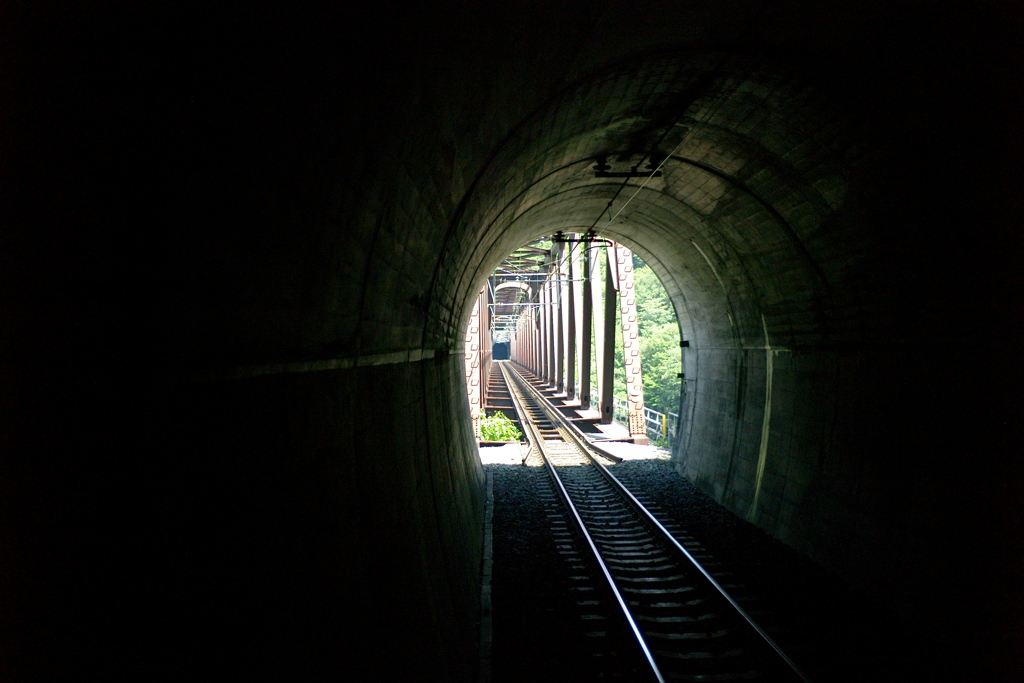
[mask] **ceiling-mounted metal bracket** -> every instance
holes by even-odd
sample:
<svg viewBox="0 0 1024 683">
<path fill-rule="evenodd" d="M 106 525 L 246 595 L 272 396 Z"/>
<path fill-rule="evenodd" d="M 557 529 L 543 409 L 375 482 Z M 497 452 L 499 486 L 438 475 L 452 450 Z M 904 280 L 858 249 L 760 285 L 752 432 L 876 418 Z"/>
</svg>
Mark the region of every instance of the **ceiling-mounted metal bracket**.
<svg viewBox="0 0 1024 683">
<path fill-rule="evenodd" d="M 646 165 L 646 170 L 639 170 L 639 164 L 633 166 L 627 171 L 614 171 L 608 170 L 612 167 L 607 163 L 607 156 L 602 156 L 597 158 L 597 164 L 592 167 L 595 174 L 595 178 L 642 178 L 661 177 L 662 173 L 652 161 Z"/>
<path fill-rule="evenodd" d="M 561 231 L 556 232 L 551 238 L 553 243 L 577 243 L 608 246 L 612 246 L 614 242 L 605 238 L 598 237 L 594 230 L 590 229 L 585 233 L 579 235 L 575 238 L 568 237 Z"/>
</svg>

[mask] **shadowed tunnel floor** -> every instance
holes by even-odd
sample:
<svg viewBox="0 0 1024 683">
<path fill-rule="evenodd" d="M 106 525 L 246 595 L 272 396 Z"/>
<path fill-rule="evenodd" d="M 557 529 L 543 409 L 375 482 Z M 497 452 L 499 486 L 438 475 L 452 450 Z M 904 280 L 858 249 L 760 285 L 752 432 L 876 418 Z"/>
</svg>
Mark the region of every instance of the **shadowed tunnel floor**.
<svg viewBox="0 0 1024 683">
<path fill-rule="evenodd" d="M 757 620 L 813 681 L 855 683 L 866 681 L 958 681 L 969 674 L 958 650 L 945 650 L 923 637 L 912 625 L 897 617 L 883 602 L 851 589 L 841 580 L 727 511 L 676 473 L 668 462 L 657 460 L 631 460 L 610 469 L 634 491 L 645 495 L 708 550 L 717 571 L 730 573 L 728 582 L 743 585 L 744 608 L 757 614 Z M 484 468 L 493 479 L 494 502 L 493 645 L 493 681 L 502 682 L 533 680 L 647 680 L 643 668 L 632 670 L 591 654 L 600 647 L 587 644 L 580 618 L 585 609 L 575 606 L 581 595 L 572 590 L 570 563 L 559 553 L 538 493 L 549 489 L 544 469 L 488 463 Z"/>
</svg>

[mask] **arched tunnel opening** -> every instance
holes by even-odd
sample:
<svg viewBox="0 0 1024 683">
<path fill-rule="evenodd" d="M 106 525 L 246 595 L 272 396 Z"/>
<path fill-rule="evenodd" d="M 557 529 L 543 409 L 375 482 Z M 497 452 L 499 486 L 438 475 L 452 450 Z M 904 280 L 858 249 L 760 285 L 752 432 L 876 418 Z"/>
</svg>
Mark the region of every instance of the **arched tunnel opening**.
<svg viewBox="0 0 1024 683">
<path fill-rule="evenodd" d="M 680 410 L 683 391 L 682 355 L 689 342 L 682 340 L 674 306 L 657 276 L 636 253 L 594 233 L 558 233 L 521 246 L 506 256 L 488 277 L 470 315 L 465 342 L 467 392 L 475 434 L 482 441 L 516 440 L 523 435 L 487 421 L 500 413 L 519 423 L 495 361 L 509 360 L 547 380 L 566 401 L 566 408 L 578 409 L 577 419 L 607 425 L 624 425 L 627 430 L 618 437 L 637 442 L 653 439 L 663 445 L 675 444 L 684 428 Z"/>
<path fill-rule="evenodd" d="M 1020 443 L 1021 239 L 1020 20 L 1002 4 L 954 3 L 923 13 L 915 3 L 786 2 L 757 5 L 691 2 L 519 4 L 426 3 L 408 12 L 381 5 L 288 12 L 168 9 L 55 12 L 8 8 L 11 40 L 0 41 L 5 97 L 3 239 L 4 386 L 0 480 L 2 678 L 61 680 L 83 673 L 176 680 L 197 675 L 312 679 L 353 674 L 353 661 L 377 661 L 376 680 L 468 680 L 476 677 L 485 491 L 465 390 L 464 337 L 481 283 L 511 251 L 544 235 L 597 233 L 638 253 L 667 288 L 684 339 L 682 409 L 687 428 L 673 447 L 672 467 L 714 500 L 890 608 L 959 658 L 949 671 L 1011 681 L 1020 669 L 1022 532 Z M 290 26 L 302 39 L 286 47 L 280 37 Z"/>
</svg>

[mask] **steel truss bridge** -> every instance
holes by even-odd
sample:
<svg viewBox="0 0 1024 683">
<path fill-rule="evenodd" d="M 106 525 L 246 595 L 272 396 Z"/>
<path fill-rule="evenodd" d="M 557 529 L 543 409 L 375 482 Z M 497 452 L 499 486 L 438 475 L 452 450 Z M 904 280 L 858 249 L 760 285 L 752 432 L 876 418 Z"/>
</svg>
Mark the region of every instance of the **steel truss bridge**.
<svg viewBox="0 0 1024 683">
<path fill-rule="evenodd" d="M 632 252 L 623 246 L 592 234 L 559 233 L 516 249 L 496 268 L 480 292 L 472 314 L 465 341 L 466 379 L 474 428 L 479 439 L 479 419 L 484 405 L 492 346 L 507 343 L 510 358 L 523 365 L 571 401 L 577 401 L 581 410 L 599 410 L 601 423 L 612 423 L 616 410 L 613 390 L 616 335 L 622 335 L 626 384 L 625 412 L 631 438 L 637 443 L 647 443 L 647 429 L 644 405 Z M 592 375 L 592 348 L 596 350 L 596 377 Z"/>
</svg>

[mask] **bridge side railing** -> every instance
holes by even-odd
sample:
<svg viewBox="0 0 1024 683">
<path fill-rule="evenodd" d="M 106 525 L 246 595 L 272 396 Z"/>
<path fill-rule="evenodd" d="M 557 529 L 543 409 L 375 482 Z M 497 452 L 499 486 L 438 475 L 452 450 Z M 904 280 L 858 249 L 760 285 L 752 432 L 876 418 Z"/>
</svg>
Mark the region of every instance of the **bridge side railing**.
<svg viewBox="0 0 1024 683">
<path fill-rule="evenodd" d="M 671 412 L 663 413 L 644 406 L 647 437 L 653 441 L 662 442 L 671 445 L 675 443 L 678 436 L 679 420 L 679 415 Z M 628 427 L 628 407 L 625 399 L 618 396 L 613 396 L 613 419 L 617 422 Z M 578 382 L 575 386 L 575 395 L 579 397 L 580 387 Z"/>
<path fill-rule="evenodd" d="M 669 412 L 665 413 L 654 410 L 645 406 L 644 411 L 647 435 L 650 440 L 674 444 L 678 436 L 679 414 Z M 628 425 L 628 408 L 626 400 L 614 395 L 614 419 L 621 424 Z"/>
</svg>

